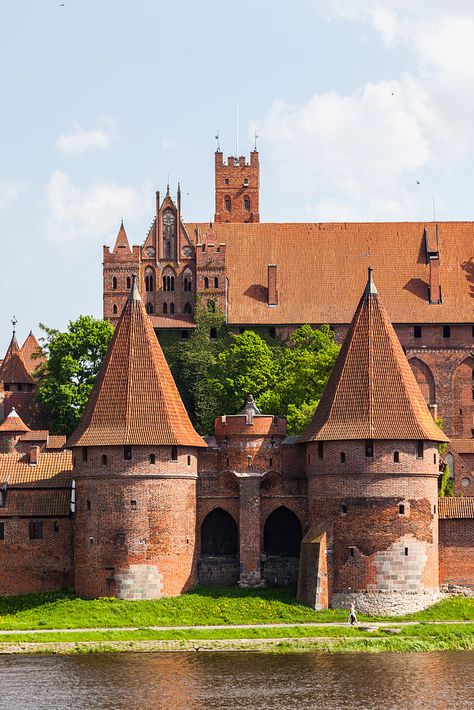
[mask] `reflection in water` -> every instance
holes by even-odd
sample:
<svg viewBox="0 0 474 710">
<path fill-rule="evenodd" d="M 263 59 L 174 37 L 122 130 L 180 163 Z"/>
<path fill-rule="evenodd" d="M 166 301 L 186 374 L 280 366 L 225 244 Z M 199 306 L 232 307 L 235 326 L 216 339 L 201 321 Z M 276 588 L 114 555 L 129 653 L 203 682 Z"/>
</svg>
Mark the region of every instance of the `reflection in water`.
<svg viewBox="0 0 474 710">
<path fill-rule="evenodd" d="M 462 652 L 395 654 L 339 654 L 315 653 L 298 654 L 221 653 L 120 654 L 59 657 L 41 656 L 0 656 L 1 691 L 0 708 L 7 710 L 49 710 L 72 707 L 82 710 L 188 710 L 238 709 L 283 710 L 287 708 L 340 710 L 345 708 L 384 709 L 471 709 L 474 695 L 474 652 Z"/>
</svg>

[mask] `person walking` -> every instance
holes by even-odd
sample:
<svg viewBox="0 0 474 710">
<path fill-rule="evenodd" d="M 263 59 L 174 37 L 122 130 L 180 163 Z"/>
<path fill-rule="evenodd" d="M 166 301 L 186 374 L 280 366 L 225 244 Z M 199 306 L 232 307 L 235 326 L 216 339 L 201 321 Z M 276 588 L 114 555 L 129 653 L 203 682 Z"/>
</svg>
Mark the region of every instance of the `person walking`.
<svg viewBox="0 0 474 710">
<path fill-rule="evenodd" d="M 350 625 L 352 626 L 357 623 L 357 618 L 356 613 L 355 604 L 353 601 L 350 605 L 349 620 Z"/>
</svg>

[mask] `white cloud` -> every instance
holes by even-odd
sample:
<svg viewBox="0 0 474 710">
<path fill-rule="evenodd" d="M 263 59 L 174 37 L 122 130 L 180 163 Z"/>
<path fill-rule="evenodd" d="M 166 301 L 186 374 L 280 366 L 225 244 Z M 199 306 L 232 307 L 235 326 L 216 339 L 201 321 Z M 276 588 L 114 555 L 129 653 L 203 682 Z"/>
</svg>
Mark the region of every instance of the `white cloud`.
<svg viewBox="0 0 474 710">
<path fill-rule="evenodd" d="M 96 150 L 105 150 L 109 148 L 113 140 L 115 134 L 116 126 L 115 120 L 110 117 L 106 117 L 100 120 L 101 126 L 94 129 L 86 130 L 76 123 L 73 124 L 73 132 L 68 134 L 61 134 L 57 139 L 55 143 L 56 147 L 67 157 L 75 157 L 80 156 L 89 151 Z"/>
<path fill-rule="evenodd" d="M 69 176 L 60 170 L 55 170 L 45 188 L 45 202 L 43 206 L 44 220 L 44 229 L 48 240 L 57 243 L 78 245 L 86 241 L 98 243 L 109 243 L 114 239 L 121 217 L 130 225 L 144 219 L 150 213 L 150 195 L 152 191 L 150 185 L 146 183 L 138 189 L 109 182 L 96 182 L 85 187 L 79 187 L 72 182 Z"/>
<path fill-rule="evenodd" d="M 25 186 L 21 183 L 9 182 L 0 183 L 0 209 L 4 209 L 8 207 L 15 202 L 16 202 L 20 195 L 25 190 Z"/>
</svg>

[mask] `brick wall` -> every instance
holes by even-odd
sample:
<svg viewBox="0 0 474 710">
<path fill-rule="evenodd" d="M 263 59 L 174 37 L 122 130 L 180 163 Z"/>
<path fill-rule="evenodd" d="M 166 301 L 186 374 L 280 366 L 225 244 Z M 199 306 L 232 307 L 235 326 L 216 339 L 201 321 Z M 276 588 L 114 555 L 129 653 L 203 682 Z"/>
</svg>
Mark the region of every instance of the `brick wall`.
<svg viewBox="0 0 474 710">
<path fill-rule="evenodd" d="M 441 519 L 439 523 L 439 553 L 440 585 L 452 584 L 474 588 L 474 519 Z"/>
<path fill-rule="evenodd" d="M 222 152 L 216 151 L 215 156 L 215 222 L 259 222 L 259 157 L 257 151 L 251 151 L 249 164 L 243 156 L 237 158 L 231 155 L 225 164 Z"/>
</svg>

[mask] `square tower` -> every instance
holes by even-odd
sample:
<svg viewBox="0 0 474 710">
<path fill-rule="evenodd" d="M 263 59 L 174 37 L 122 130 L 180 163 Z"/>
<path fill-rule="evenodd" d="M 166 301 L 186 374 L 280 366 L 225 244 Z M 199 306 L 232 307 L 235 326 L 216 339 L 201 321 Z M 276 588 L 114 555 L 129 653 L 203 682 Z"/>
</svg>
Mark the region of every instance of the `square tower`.
<svg viewBox="0 0 474 710">
<path fill-rule="evenodd" d="M 218 223 L 224 222 L 237 223 L 259 222 L 259 152 L 255 150 L 250 153 L 250 162 L 247 162 L 244 156 L 236 157 L 230 156 L 225 164 L 222 151 L 216 151 L 215 156 L 215 214 L 214 221 Z"/>
</svg>

